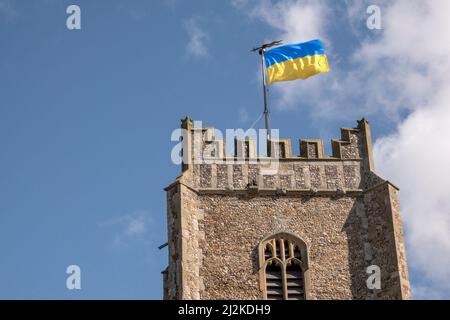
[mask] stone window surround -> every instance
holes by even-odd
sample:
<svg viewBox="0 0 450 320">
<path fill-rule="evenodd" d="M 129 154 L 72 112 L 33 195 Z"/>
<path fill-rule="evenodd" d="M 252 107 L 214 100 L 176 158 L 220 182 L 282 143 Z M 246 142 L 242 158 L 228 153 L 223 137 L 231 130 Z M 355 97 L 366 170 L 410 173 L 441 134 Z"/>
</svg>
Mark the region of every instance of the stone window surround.
<svg viewBox="0 0 450 320">
<path fill-rule="evenodd" d="M 260 289 L 262 293 L 262 299 L 267 300 L 266 271 L 267 263 L 275 259 L 282 264 L 283 292 L 284 297 L 286 297 L 287 290 L 286 271 L 286 266 L 292 259 L 296 259 L 296 263 L 299 263 L 303 275 L 304 287 L 303 285 L 305 301 L 309 299 L 310 284 L 308 252 L 308 246 L 301 238 L 294 234 L 289 232 L 277 232 L 266 237 L 260 242 L 258 250 L 259 258 L 259 275 Z M 280 250 L 280 252 L 284 258 L 283 260 L 273 257 L 268 259 L 265 258 L 265 249 L 267 245 L 274 240 L 277 241 L 284 240 L 288 242 L 297 245 L 301 253 L 301 260 L 291 257 L 287 259 L 284 256 L 284 250 Z"/>
</svg>

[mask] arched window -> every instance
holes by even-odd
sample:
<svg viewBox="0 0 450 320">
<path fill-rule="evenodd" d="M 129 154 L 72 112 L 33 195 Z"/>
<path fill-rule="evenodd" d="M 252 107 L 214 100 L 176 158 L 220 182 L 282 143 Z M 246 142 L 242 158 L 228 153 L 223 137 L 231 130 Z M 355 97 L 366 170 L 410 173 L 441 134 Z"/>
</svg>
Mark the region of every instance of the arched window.
<svg viewBox="0 0 450 320">
<path fill-rule="evenodd" d="M 307 246 L 301 239 L 290 233 L 280 233 L 265 238 L 261 243 L 259 248 L 260 262 L 260 276 L 261 288 L 264 294 L 264 299 L 275 300 L 302 300 L 307 298 L 308 280 L 308 269 Z"/>
</svg>

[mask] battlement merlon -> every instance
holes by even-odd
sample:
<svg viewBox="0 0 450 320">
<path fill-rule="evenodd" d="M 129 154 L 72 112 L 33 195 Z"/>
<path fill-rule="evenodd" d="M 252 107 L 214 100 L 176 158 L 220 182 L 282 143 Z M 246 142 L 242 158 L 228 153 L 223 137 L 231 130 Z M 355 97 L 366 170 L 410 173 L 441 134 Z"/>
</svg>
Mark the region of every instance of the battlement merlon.
<svg viewBox="0 0 450 320">
<path fill-rule="evenodd" d="M 369 122 L 365 119 L 356 122 L 359 124 L 354 128 L 341 128 L 341 138 L 331 140 L 332 152 L 332 156 L 326 156 L 324 152 L 324 145 L 322 140 L 299 139 L 299 155 L 292 155 L 291 143 L 291 139 L 274 139 L 267 141 L 267 156 L 262 156 L 257 154 L 257 139 L 260 137 L 251 137 L 247 136 L 242 139 L 234 138 L 234 152 L 230 155 L 226 154 L 226 143 L 225 139 L 215 137 L 215 132 L 214 128 L 202 127 L 195 126 L 194 122 L 191 118 L 187 117 L 181 120 L 181 129 L 183 129 L 183 161 L 182 172 L 186 171 L 195 161 L 206 161 L 211 164 L 217 162 L 229 160 L 252 160 L 256 162 L 260 160 L 275 159 L 284 160 L 284 159 L 301 161 L 308 160 L 340 160 L 344 161 L 349 160 L 360 160 L 365 171 L 375 171 Z M 261 150 L 261 142 L 259 146 Z"/>
</svg>

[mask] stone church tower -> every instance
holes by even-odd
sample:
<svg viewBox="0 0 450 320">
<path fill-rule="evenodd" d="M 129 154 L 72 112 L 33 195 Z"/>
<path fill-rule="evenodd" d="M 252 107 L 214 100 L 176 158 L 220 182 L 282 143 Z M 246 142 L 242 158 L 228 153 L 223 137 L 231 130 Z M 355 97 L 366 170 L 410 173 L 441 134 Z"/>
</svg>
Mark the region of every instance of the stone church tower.
<svg viewBox="0 0 450 320">
<path fill-rule="evenodd" d="M 377 176 L 374 168 L 369 123 L 365 120 L 358 121 L 357 128 L 341 128 L 341 139 L 332 140 L 332 156 L 325 156 L 323 142 L 319 140 L 300 140 L 300 155 L 292 155 L 290 139 L 269 140 L 267 157 L 256 156 L 256 140 L 249 138 L 234 141 L 236 156 L 226 158 L 223 140 L 215 138 L 213 128 L 196 127 L 190 118 L 182 120 L 183 142 L 183 156 L 182 173 L 167 189 L 168 239 L 169 264 L 164 273 L 164 299 L 407 299 L 411 297 L 397 189 L 392 183 Z"/>
</svg>

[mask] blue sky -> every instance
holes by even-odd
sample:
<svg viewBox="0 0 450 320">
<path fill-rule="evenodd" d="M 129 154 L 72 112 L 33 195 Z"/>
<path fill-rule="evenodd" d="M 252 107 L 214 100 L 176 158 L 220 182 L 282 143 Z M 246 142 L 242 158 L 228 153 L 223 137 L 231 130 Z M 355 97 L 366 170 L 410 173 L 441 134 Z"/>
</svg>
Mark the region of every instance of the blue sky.
<svg viewBox="0 0 450 320">
<path fill-rule="evenodd" d="M 370 30 L 366 28 L 366 2 L 340 1 L 283 1 L 279 2 L 242 0 L 228 1 L 138 1 L 113 0 L 109 1 L 26 1 L 0 0 L 0 253 L 0 298 L 160 299 L 162 295 L 162 272 L 167 262 L 167 252 L 156 248 L 166 241 L 166 198 L 163 190 L 179 173 L 180 168 L 170 162 L 171 132 L 179 126 L 180 119 L 187 115 L 219 128 L 248 128 L 260 114 L 262 106 L 258 56 L 250 52 L 251 48 L 266 40 L 304 41 L 316 38 L 324 39 L 333 72 L 304 82 L 298 82 L 276 87 L 271 91 L 272 126 L 280 129 L 280 135 L 296 141 L 300 138 L 323 138 L 329 152 L 329 139 L 339 137 L 339 127 L 355 126 L 355 121 L 365 116 L 370 119 L 382 172 L 393 176 L 393 181 L 409 187 L 409 171 L 422 166 L 421 162 L 404 172 L 398 168 L 408 153 L 408 143 L 403 144 L 405 151 L 392 160 L 389 139 L 402 140 L 407 126 L 418 127 L 415 122 L 430 101 L 428 95 L 409 96 L 400 92 L 415 92 L 430 80 L 417 71 L 427 67 L 409 57 L 400 71 L 418 81 L 399 84 L 397 78 L 385 78 L 378 73 L 379 56 L 372 53 L 396 42 L 387 35 L 388 29 Z M 424 216 L 414 212 L 406 218 L 408 248 L 413 284 L 419 297 L 428 297 L 431 291 L 440 298 L 450 298 L 447 292 L 450 277 L 444 268 L 423 275 L 429 246 L 415 246 L 420 234 L 413 232 Z M 428 241 L 439 244 L 433 259 L 450 252 L 446 232 L 450 227 L 447 210 L 435 214 L 442 222 L 440 231 L 430 227 Z M 72 264 L 80 265 L 82 274 L 82 290 L 67 290 L 65 269 Z M 75 3 L 81 7 L 81 30 L 66 29 L 66 7 Z M 399 0 L 392 3 L 377 1 L 386 14 L 386 28 L 405 3 Z M 441 196 L 424 202 L 424 211 L 443 201 Z M 416 197 L 415 189 L 411 186 L 402 202 Z M 412 8 L 413 19 L 422 19 L 416 10 Z M 370 59 L 370 64 L 362 64 L 361 56 Z M 293 143 L 293 152 L 298 154 L 298 145 Z"/>
</svg>

